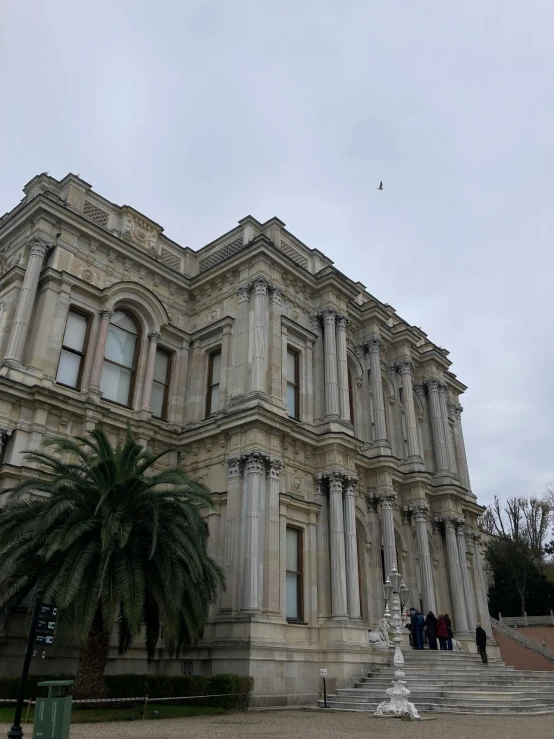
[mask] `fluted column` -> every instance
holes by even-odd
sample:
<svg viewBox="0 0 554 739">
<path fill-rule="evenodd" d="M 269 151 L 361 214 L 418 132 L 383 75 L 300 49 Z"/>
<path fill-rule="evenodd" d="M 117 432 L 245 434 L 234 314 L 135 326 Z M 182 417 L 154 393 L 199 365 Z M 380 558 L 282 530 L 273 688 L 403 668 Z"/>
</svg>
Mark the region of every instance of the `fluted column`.
<svg viewBox="0 0 554 739">
<path fill-rule="evenodd" d="M 317 515 L 316 531 L 317 565 L 318 618 L 328 618 L 330 614 L 329 600 L 330 590 L 329 553 L 329 517 L 327 496 L 324 494 L 322 475 L 318 474 L 315 481 L 316 488 L 315 501 L 319 508 Z"/>
<path fill-rule="evenodd" d="M 422 462 L 422 458 L 419 444 L 419 440 L 417 430 L 417 424 L 413 396 L 412 374 L 413 364 L 410 360 L 403 360 L 399 362 L 398 367 L 402 379 L 403 395 L 403 402 L 405 414 L 407 430 L 408 453 L 408 457 L 410 461 Z"/>
<path fill-rule="evenodd" d="M 345 550 L 347 597 L 347 607 L 349 617 L 354 620 L 359 620 L 361 616 L 360 611 L 360 603 L 359 580 L 356 525 L 354 484 L 352 480 L 348 479 L 345 486 L 344 503 Z"/>
<path fill-rule="evenodd" d="M 348 614 L 347 605 L 346 574 L 344 522 L 342 492 L 343 494 L 343 481 L 341 475 L 336 473 L 328 474 L 329 482 L 330 528 L 330 562 L 331 586 L 332 618 L 339 619 L 347 618 Z"/>
<path fill-rule="evenodd" d="M 281 323 L 282 293 L 277 287 L 271 290 L 270 303 L 270 394 L 273 399 L 281 404 L 283 403 L 282 352 L 282 332 Z"/>
<path fill-rule="evenodd" d="M 241 610 L 253 613 L 261 611 L 261 602 L 262 598 L 261 585 L 263 560 L 262 537 L 262 519 L 264 499 L 264 487 L 265 459 L 260 453 L 251 453 L 245 456 L 243 508 L 243 519 L 245 523 L 243 571 Z"/>
<path fill-rule="evenodd" d="M 428 507 L 423 504 L 417 504 L 414 510 L 414 514 L 418 547 L 420 564 L 420 568 L 423 597 L 423 606 L 425 612 L 431 611 L 435 614 L 438 614 L 433 578 L 433 568 L 429 546 L 427 527 L 428 511 Z"/>
<path fill-rule="evenodd" d="M 473 534 L 470 538 L 470 548 L 473 553 L 475 566 L 476 586 L 479 616 L 482 628 L 484 628 L 488 636 L 493 637 L 488 604 L 488 600 L 480 548 L 480 540 L 478 535 Z"/>
<path fill-rule="evenodd" d="M 277 459 L 270 459 L 268 465 L 268 492 L 265 519 L 265 530 L 266 552 L 267 556 L 264 560 L 264 576 L 263 580 L 264 594 L 264 610 L 275 613 L 280 613 L 280 532 L 279 499 L 280 471 L 283 463 Z"/>
<path fill-rule="evenodd" d="M 313 318 L 313 330 L 318 335 L 314 345 L 313 354 L 313 368 L 314 406 L 314 421 L 323 421 L 326 414 L 324 384 L 324 361 L 323 338 L 323 329 L 318 315 Z"/>
<path fill-rule="evenodd" d="M 384 402 L 381 372 L 381 364 L 380 351 L 382 343 L 379 337 L 372 337 L 367 342 L 367 346 L 369 354 L 370 368 L 370 377 L 374 416 L 375 435 L 374 442 L 387 441 L 387 433 Z"/>
<path fill-rule="evenodd" d="M 251 319 L 251 344 L 249 353 L 250 361 L 250 377 L 249 392 L 266 393 L 268 362 L 268 330 L 269 326 L 268 307 L 268 281 L 262 277 L 258 277 L 253 282 L 253 307 Z"/>
<path fill-rule="evenodd" d="M 90 385 L 91 389 L 99 392 L 102 373 L 105 349 L 112 311 L 105 309 L 100 312 L 101 320 L 95 351 L 94 360 L 91 374 Z"/>
<path fill-rule="evenodd" d="M 237 290 L 238 302 L 237 312 L 234 327 L 233 347 L 232 356 L 232 373 L 230 385 L 231 389 L 231 398 L 243 396 L 246 394 L 248 371 L 249 305 L 250 285 L 243 285 Z"/>
<path fill-rule="evenodd" d="M 335 330 L 335 313 L 331 311 L 323 312 L 324 338 L 325 385 L 325 400 L 326 418 L 339 418 L 339 399 L 338 388 L 337 365 L 336 337 Z"/>
<path fill-rule="evenodd" d="M 454 630 L 457 632 L 468 632 L 467 615 L 464 600 L 464 594 L 459 559 L 459 555 L 455 525 L 455 521 L 448 518 L 445 522 L 445 536 L 447 555 L 447 562 L 452 601 L 453 608 Z"/>
<path fill-rule="evenodd" d="M 453 475 L 457 476 L 456 462 L 454 452 L 453 443 L 453 439 L 448 416 L 447 399 L 447 384 L 440 382 L 438 387 L 439 391 L 439 396 L 444 433 L 448 468 Z"/>
<path fill-rule="evenodd" d="M 460 570 L 466 610 L 468 627 L 471 630 L 475 629 L 477 621 L 474 595 L 472 586 L 470 581 L 467 563 L 467 556 L 465 526 L 460 522 L 456 530 Z"/>
<path fill-rule="evenodd" d="M 337 367 L 338 369 L 338 380 L 339 398 L 340 414 L 341 420 L 350 422 L 350 405 L 348 381 L 347 347 L 346 330 L 348 320 L 345 316 L 337 315 L 336 320 Z"/>
<path fill-rule="evenodd" d="M 224 567 L 227 587 L 222 602 L 222 609 L 235 612 L 238 608 L 239 582 L 240 544 L 241 512 L 242 502 L 242 479 L 241 475 L 242 461 L 240 457 L 233 457 L 226 460 L 229 466 L 227 492 L 227 500 L 224 537 Z"/>
<path fill-rule="evenodd" d="M 29 326 L 32 317 L 33 307 L 35 301 L 38 283 L 44 259 L 49 245 L 39 237 L 32 237 L 30 241 L 30 248 L 28 261 L 11 329 L 4 361 L 7 366 L 20 367 Z"/>
<path fill-rule="evenodd" d="M 397 561 L 395 537 L 394 524 L 394 509 L 395 493 L 391 490 L 382 493 L 378 496 L 381 509 L 381 524 L 385 571 L 385 576 L 388 576 L 393 567 L 398 568 Z"/>
<path fill-rule="evenodd" d="M 458 464 L 458 468 L 461 485 L 467 489 L 471 490 L 470 480 L 463 434 L 461 418 L 461 414 L 463 410 L 462 406 L 458 404 L 453 404 L 451 408 L 454 414 L 454 435 Z"/>
<path fill-rule="evenodd" d="M 148 334 L 149 344 L 149 348 L 144 383 L 141 408 L 146 411 L 150 410 L 153 383 L 155 368 L 155 364 L 158 341 L 160 337 L 160 333 L 156 331 L 153 331 Z"/>
<path fill-rule="evenodd" d="M 449 472 L 445 437 L 443 419 L 439 394 L 439 381 L 433 379 L 426 382 L 429 400 L 431 424 L 436 465 L 436 474 L 444 474 Z"/>
</svg>

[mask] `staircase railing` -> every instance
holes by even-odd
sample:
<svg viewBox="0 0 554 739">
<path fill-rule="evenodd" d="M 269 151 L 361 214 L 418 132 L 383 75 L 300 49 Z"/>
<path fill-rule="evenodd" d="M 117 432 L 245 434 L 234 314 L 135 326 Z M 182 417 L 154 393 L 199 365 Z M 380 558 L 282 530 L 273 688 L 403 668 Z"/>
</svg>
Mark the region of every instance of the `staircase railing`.
<svg viewBox="0 0 554 739">
<path fill-rule="evenodd" d="M 544 641 L 540 643 L 525 634 L 520 633 L 518 629 L 510 627 L 505 623 L 491 617 L 491 623 L 492 627 L 504 635 L 512 639 L 526 647 L 540 654 L 550 661 L 554 662 L 554 651 L 548 649 Z"/>
<path fill-rule="evenodd" d="M 554 625 L 554 611 L 551 609 L 549 614 L 538 616 L 528 616 L 526 613 L 522 616 L 518 616 L 506 617 L 499 613 L 499 619 L 500 623 L 506 624 L 509 626 L 519 626 Z"/>
</svg>

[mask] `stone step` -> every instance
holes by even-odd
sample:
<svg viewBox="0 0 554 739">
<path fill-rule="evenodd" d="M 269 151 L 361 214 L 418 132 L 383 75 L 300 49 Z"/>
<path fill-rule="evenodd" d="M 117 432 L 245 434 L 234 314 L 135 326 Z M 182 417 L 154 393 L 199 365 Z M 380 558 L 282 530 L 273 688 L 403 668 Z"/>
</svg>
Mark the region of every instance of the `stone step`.
<svg viewBox="0 0 554 739">
<path fill-rule="evenodd" d="M 415 704 L 419 713 L 434 712 L 447 713 L 505 715 L 516 714 L 554 713 L 554 706 L 542 703 L 536 703 L 532 705 L 523 707 L 503 704 L 498 705 L 490 704 L 483 706 L 476 706 L 466 707 L 455 704 L 439 704 L 435 702 L 426 703 L 420 702 Z M 328 710 L 343 711 L 361 711 L 374 713 L 381 701 L 377 702 L 355 703 L 345 703 L 327 700 Z M 319 700 L 317 705 L 323 709 L 323 701 Z"/>
</svg>

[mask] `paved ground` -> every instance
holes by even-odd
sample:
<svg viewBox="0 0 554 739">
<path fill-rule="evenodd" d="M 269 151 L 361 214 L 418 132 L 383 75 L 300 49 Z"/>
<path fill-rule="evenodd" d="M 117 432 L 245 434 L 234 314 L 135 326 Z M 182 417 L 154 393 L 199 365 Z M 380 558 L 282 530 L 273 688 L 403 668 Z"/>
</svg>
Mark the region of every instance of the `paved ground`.
<svg viewBox="0 0 554 739">
<path fill-rule="evenodd" d="M 261 739 L 335 739 L 345 737 L 353 739 L 446 739 L 520 739 L 527 736 L 536 739 L 551 739 L 554 735 L 554 718 L 553 714 L 538 716 L 482 716 L 440 715 L 434 720 L 425 720 L 418 722 L 405 722 L 395 719 L 377 719 L 363 713 L 327 713 L 316 711 L 264 711 L 228 714 L 221 716 L 163 720 L 156 721 L 102 724 L 79 724 L 71 727 L 71 739 L 105 739 L 109 735 L 110 739 Z M 8 726 L 0 724 L 0 736 L 8 730 Z M 33 733 L 29 730 L 25 732 L 25 739 L 31 739 Z"/>
</svg>

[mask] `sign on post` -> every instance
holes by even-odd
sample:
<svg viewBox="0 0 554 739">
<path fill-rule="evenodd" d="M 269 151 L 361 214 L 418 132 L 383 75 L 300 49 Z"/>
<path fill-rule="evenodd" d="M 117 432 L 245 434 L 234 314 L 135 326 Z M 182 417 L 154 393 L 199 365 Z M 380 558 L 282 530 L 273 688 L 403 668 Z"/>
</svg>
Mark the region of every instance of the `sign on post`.
<svg viewBox="0 0 554 739">
<path fill-rule="evenodd" d="M 320 671 L 320 677 L 323 677 L 321 678 L 327 677 L 328 673 L 328 670 L 325 668 L 321 668 Z"/>
</svg>

